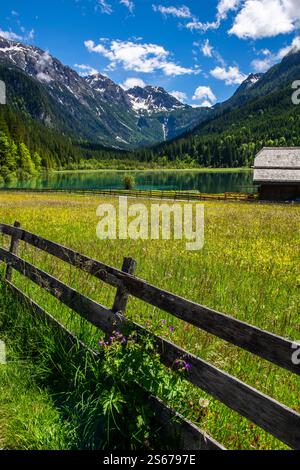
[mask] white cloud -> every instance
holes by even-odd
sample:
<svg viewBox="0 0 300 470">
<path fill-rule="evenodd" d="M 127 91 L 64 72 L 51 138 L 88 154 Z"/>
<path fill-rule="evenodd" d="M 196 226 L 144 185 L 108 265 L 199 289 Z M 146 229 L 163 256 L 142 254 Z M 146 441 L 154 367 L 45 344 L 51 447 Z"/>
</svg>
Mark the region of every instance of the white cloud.
<svg viewBox="0 0 300 470">
<path fill-rule="evenodd" d="M 274 63 L 272 59 L 272 58 L 267 57 L 269 58 L 261 59 L 254 59 L 251 63 L 251 65 L 254 71 L 256 72 L 263 73 L 270 69 L 271 67 Z"/>
<path fill-rule="evenodd" d="M 199 86 L 195 91 L 193 97 L 191 98 L 195 101 L 202 101 L 202 102 L 199 106 L 211 107 L 217 100 L 217 99 L 210 87 L 206 86 Z"/>
<path fill-rule="evenodd" d="M 258 58 L 253 60 L 251 64 L 255 72 L 265 72 L 271 68 L 275 64 L 283 59 L 287 55 L 292 52 L 296 52 L 300 51 L 300 36 L 296 36 L 293 40 L 291 44 L 285 47 L 280 49 L 277 53 L 272 53 L 268 50 L 263 50 L 259 52 L 266 57 L 262 59 Z"/>
<path fill-rule="evenodd" d="M 226 19 L 229 11 L 237 9 L 239 5 L 242 0 L 219 0 L 217 5 L 217 9 L 215 21 L 209 22 L 203 22 L 196 16 L 191 12 L 190 8 L 184 5 L 180 7 L 174 6 L 152 5 L 154 11 L 159 12 L 165 16 L 169 15 L 177 18 L 189 20 L 185 25 L 186 28 L 192 31 L 200 31 L 204 32 L 210 29 L 218 29 L 222 21 Z"/>
<path fill-rule="evenodd" d="M 51 65 L 53 60 L 51 56 L 48 51 L 45 51 L 40 57 L 37 63 L 39 67 L 44 69 L 47 65 Z"/>
<path fill-rule="evenodd" d="M 76 64 L 73 66 L 80 70 L 79 75 L 82 76 L 91 75 L 95 75 L 99 73 L 98 70 L 88 65 L 84 64 Z"/>
<path fill-rule="evenodd" d="M 236 10 L 241 2 L 241 0 L 220 0 L 217 7 L 217 20 L 221 21 L 227 18 L 228 12 L 232 10 Z"/>
<path fill-rule="evenodd" d="M 108 68 L 110 70 L 116 69 L 117 65 L 121 65 L 126 70 L 145 73 L 152 73 L 159 70 L 163 72 L 166 76 L 170 76 L 198 74 L 200 69 L 196 68 L 187 68 L 177 64 L 170 58 L 170 52 L 160 45 L 149 43 L 139 43 L 131 41 L 113 40 L 108 43 L 100 43 L 96 45 L 92 39 L 84 42 L 87 50 L 102 55 L 110 61 Z"/>
<path fill-rule="evenodd" d="M 186 28 L 192 31 L 200 31 L 205 32 L 209 30 L 210 29 L 215 29 L 219 28 L 220 25 L 219 22 L 208 22 L 204 23 L 196 19 L 192 19 L 194 20 L 186 24 Z"/>
<path fill-rule="evenodd" d="M 143 88 L 147 85 L 146 84 L 142 79 L 131 77 L 132 78 L 127 78 L 121 85 L 122 88 L 126 90 L 130 89 L 136 86 Z"/>
<path fill-rule="evenodd" d="M 234 34 L 240 38 L 245 39 L 257 39 L 267 37 L 273 37 L 281 34 L 293 32 L 299 26 L 300 18 L 300 4 L 299 0 L 244 0 L 242 8 L 236 17 L 233 25 L 229 32 L 230 34 Z"/>
<path fill-rule="evenodd" d="M 135 7 L 135 5 L 133 1 L 129 0 L 120 0 L 120 2 L 118 3 L 122 4 L 127 7 L 130 12 L 131 13 L 132 13 Z"/>
<path fill-rule="evenodd" d="M 51 76 L 49 75 L 48 70 L 51 70 L 51 68 L 53 60 L 48 51 L 45 51 L 39 58 L 35 66 L 37 73 L 37 79 L 48 83 L 52 81 L 53 80 Z"/>
<path fill-rule="evenodd" d="M 13 41 L 19 41 L 23 39 L 23 38 L 12 31 L 3 31 L 1 28 L 0 31 L 0 36 L 4 38 L 5 39 Z"/>
<path fill-rule="evenodd" d="M 215 78 L 219 80 L 223 80 L 228 85 L 240 84 L 248 77 L 243 73 L 241 72 L 237 66 L 231 66 L 227 69 L 224 67 L 219 66 L 209 72 Z"/>
<path fill-rule="evenodd" d="M 211 29 L 218 29 L 222 21 L 226 19 L 229 11 L 237 9 L 241 1 L 242 0 L 219 0 L 217 7 L 217 12 L 215 21 L 202 23 L 198 18 L 193 17 L 192 21 L 186 24 L 187 29 L 205 32 Z"/>
<path fill-rule="evenodd" d="M 188 18 L 192 18 L 193 16 L 190 10 L 187 6 L 184 5 L 180 7 L 176 7 L 172 6 L 167 7 L 160 5 L 152 5 L 153 9 L 155 12 L 159 12 L 166 16 L 169 15 L 178 18 L 182 18 L 186 19 Z"/>
<path fill-rule="evenodd" d="M 300 27 L 300 0 L 218 0 L 217 9 L 215 20 L 211 22 L 203 22 L 198 18 L 191 14 L 191 20 L 184 26 L 192 31 L 200 31 L 204 32 L 213 29 L 218 29 L 223 21 L 227 19 L 229 12 L 235 12 L 235 17 L 231 28 L 228 34 L 233 34 L 242 39 L 257 39 L 267 37 L 273 37 L 282 34 L 291 33 Z"/>
<path fill-rule="evenodd" d="M 277 55 L 278 60 L 279 59 L 282 59 L 288 54 L 291 52 L 296 52 L 300 51 L 300 36 L 296 36 L 290 45 L 281 49 L 280 50 Z"/>
<path fill-rule="evenodd" d="M 272 52 L 268 49 L 266 48 L 261 50 L 261 54 L 265 56 L 269 56 L 271 53 Z"/>
<path fill-rule="evenodd" d="M 208 39 L 207 38 L 201 48 L 203 54 L 207 57 L 212 57 L 213 55 L 213 48 L 210 44 Z"/>
<path fill-rule="evenodd" d="M 35 32 L 33 28 L 29 31 L 25 31 L 27 30 L 23 27 L 20 27 L 20 28 L 22 35 L 20 35 L 10 30 L 8 31 L 4 31 L 0 28 L 0 36 L 8 40 L 13 41 L 22 41 L 24 42 L 29 41 L 34 39 Z"/>
<path fill-rule="evenodd" d="M 102 12 L 102 13 L 111 15 L 113 11 L 112 9 L 112 6 L 105 0 L 98 0 L 98 5 L 100 8 Z"/>
<path fill-rule="evenodd" d="M 213 105 L 214 104 L 207 100 L 204 100 L 199 107 L 206 107 L 211 108 Z"/>
<path fill-rule="evenodd" d="M 185 102 L 187 100 L 187 96 L 186 93 L 179 91 L 171 91 L 173 92 L 168 93 L 179 101 L 181 102 Z"/>
<path fill-rule="evenodd" d="M 37 75 L 37 79 L 40 81 L 49 83 L 53 80 L 50 76 L 43 72 L 39 72 Z"/>
</svg>

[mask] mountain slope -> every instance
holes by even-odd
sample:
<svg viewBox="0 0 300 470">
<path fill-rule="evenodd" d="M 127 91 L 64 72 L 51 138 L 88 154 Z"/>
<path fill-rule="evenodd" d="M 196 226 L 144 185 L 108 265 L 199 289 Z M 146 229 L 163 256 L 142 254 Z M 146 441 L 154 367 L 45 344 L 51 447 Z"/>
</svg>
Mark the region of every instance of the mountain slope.
<svg viewBox="0 0 300 470">
<path fill-rule="evenodd" d="M 178 135 L 201 121 L 209 111 L 200 109 L 196 110 L 180 103 L 164 90 L 148 87 L 128 93 L 107 77 L 100 74 L 88 77 L 82 77 L 69 67 L 65 66 L 46 52 L 36 47 L 10 41 L 0 37 L 0 62 L 2 66 L 0 72 L 0 78 L 6 82 L 8 93 L 8 104 L 21 111 L 25 110 L 32 118 L 77 140 L 93 142 L 112 147 L 125 148 L 133 148 L 153 144 Z M 136 93 L 135 99 L 149 104 L 142 113 L 134 106 L 132 93 Z M 160 101 L 152 96 L 160 93 Z M 33 91 L 34 104 L 31 99 L 31 94 L 28 89 Z M 40 95 L 41 101 L 36 103 Z M 159 101 L 159 105 L 154 104 Z"/>
<path fill-rule="evenodd" d="M 250 75 L 231 98 L 226 102 L 215 106 L 208 120 L 202 123 L 191 131 L 167 143 L 158 145 L 152 152 L 155 158 L 165 156 L 169 159 L 183 159 L 188 154 L 190 159 L 204 166 L 239 166 L 252 165 L 255 154 L 265 145 L 292 146 L 300 146 L 300 108 L 292 103 L 292 82 L 300 77 L 300 52 L 296 51 L 283 58 L 282 62 L 271 68 L 268 72 L 261 76 Z"/>
<path fill-rule="evenodd" d="M 231 98 L 222 103 L 216 105 L 214 108 L 218 115 L 229 108 L 232 109 L 232 108 L 239 107 L 246 103 L 250 98 L 251 100 L 252 92 L 255 88 L 255 86 L 262 78 L 264 74 L 250 74 L 244 82 L 240 85 Z"/>
</svg>

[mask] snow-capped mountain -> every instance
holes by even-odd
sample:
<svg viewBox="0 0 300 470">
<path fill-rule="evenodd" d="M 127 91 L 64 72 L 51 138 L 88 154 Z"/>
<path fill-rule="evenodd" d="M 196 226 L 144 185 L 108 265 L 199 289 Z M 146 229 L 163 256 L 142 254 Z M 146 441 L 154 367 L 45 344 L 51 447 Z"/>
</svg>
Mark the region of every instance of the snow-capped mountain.
<svg viewBox="0 0 300 470">
<path fill-rule="evenodd" d="M 167 93 L 165 89 L 158 87 L 147 86 L 143 88 L 137 86 L 126 91 L 131 103 L 132 109 L 136 111 L 141 114 L 148 113 L 152 114 L 153 113 L 169 112 L 180 109 L 189 109 L 190 106 L 182 104 L 181 102 L 171 95 Z"/>
<path fill-rule="evenodd" d="M 253 74 L 252 72 L 240 86 L 238 90 L 239 90 L 239 92 L 248 90 L 254 86 L 263 76 L 263 74 L 261 73 Z"/>
<path fill-rule="evenodd" d="M 180 109 L 189 109 L 191 107 L 182 103 L 172 96 L 164 89 L 160 87 L 146 86 L 144 88 L 137 86 L 128 90 L 124 90 L 121 86 L 116 84 L 111 79 L 99 73 L 85 77 L 85 79 L 94 92 L 98 93 L 100 97 L 106 101 L 117 103 L 129 108 L 138 114 L 168 113 Z"/>
<path fill-rule="evenodd" d="M 134 88 L 127 91 L 102 74 L 83 77 L 70 67 L 66 66 L 47 52 L 33 46 L 11 41 L 0 37 L 0 61 L 2 74 L 0 78 L 6 82 L 9 101 L 14 106 L 21 106 L 23 112 L 51 127 L 78 140 L 84 140 L 122 148 L 153 144 L 179 135 L 198 123 L 206 116 L 207 110 L 195 109 L 181 103 L 163 89 L 156 87 Z"/>
</svg>

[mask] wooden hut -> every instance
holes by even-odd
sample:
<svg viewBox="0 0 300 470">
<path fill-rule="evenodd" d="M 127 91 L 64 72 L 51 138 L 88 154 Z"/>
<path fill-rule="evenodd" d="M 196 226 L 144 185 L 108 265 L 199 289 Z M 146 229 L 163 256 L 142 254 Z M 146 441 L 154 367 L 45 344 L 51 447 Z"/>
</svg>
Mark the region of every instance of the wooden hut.
<svg viewBox="0 0 300 470">
<path fill-rule="evenodd" d="M 267 200 L 291 200 L 300 199 L 300 147 L 284 148 L 271 147 L 269 148 L 263 148 L 257 155 L 254 162 L 254 184 L 259 186 L 260 199 Z"/>
</svg>

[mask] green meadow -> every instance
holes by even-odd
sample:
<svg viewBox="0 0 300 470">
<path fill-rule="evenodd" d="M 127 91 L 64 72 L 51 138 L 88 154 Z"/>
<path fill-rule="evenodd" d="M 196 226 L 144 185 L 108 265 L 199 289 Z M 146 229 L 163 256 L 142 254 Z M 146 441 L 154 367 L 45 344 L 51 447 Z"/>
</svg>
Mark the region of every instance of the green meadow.
<svg viewBox="0 0 300 470">
<path fill-rule="evenodd" d="M 96 209 L 101 202 L 117 205 L 118 199 L 97 196 L 0 192 L 0 221 L 6 223 L 21 222 L 23 228 L 69 247 L 112 266 L 121 267 L 123 257 L 130 256 L 137 261 L 136 275 L 155 285 L 269 331 L 294 340 L 300 340 L 300 310 L 300 205 L 226 202 L 205 202 L 205 243 L 202 250 L 193 252 L 185 250 L 185 241 L 173 240 L 99 240 L 96 235 L 97 218 Z M 31 319 L 30 313 L 14 300 L 2 285 L 0 293 L 0 339 L 4 338 L 8 346 L 8 364 L 0 367 L 0 448 L 87 448 L 87 442 L 102 426 L 107 435 L 95 441 L 92 448 L 109 447 L 119 432 L 124 431 L 125 423 L 118 425 L 124 414 L 125 398 L 115 392 L 115 380 L 108 366 L 122 360 L 118 346 L 113 357 L 106 353 L 107 365 L 100 370 L 109 377 L 110 391 L 114 390 L 114 399 L 109 402 L 106 391 L 101 390 L 102 402 L 88 401 L 96 392 L 100 379 L 93 367 L 93 379 L 88 383 L 88 373 L 77 365 L 72 369 L 73 358 L 62 347 L 60 354 L 54 336 Z M 299 391 L 300 379 L 290 373 L 235 347 L 138 300 L 130 298 L 126 315 L 241 380 L 300 412 Z M 162 398 L 229 449 L 284 449 L 284 445 L 259 428 L 188 383 L 183 374 L 177 382 L 171 371 L 162 371 L 154 358 L 150 368 L 157 366 L 157 376 L 148 383 L 145 377 L 143 384 Z M 114 289 L 50 256 L 20 243 L 20 255 L 103 305 L 111 307 L 116 293 Z M 46 293 L 15 272 L 13 281 L 43 307 L 73 331 L 90 346 L 99 350 L 98 341 L 102 334 Z M 144 424 L 133 428 L 130 444 L 133 448 L 150 446 L 145 417 L 140 419 Z M 168 382 L 167 374 L 174 380 L 176 393 L 169 393 L 173 382 Z M 2 236 L 1 244 L 8 247 L 9 239 Z M 143 372 L 141 366 L 136 375 L 143 381 Z M 109 422 L 106 413 L 110 405 L 112 409 Z M 162 376 L 165 386 L 157 386 Z M 152 202 L 139 200 L 148 206 Z M 150 367 L 144 358 L 144 368 Z M 111 434 L 106 433 L 109 428 L 114 428 Z M 66 390 L 72 381 L 72 390 Z M 83 421 L 76 420 L 76 413 Z M 82 422 L 87 424 L 82 430 Z M 4 266 L 0 265 L 2 275 Z"/>
</svg>

